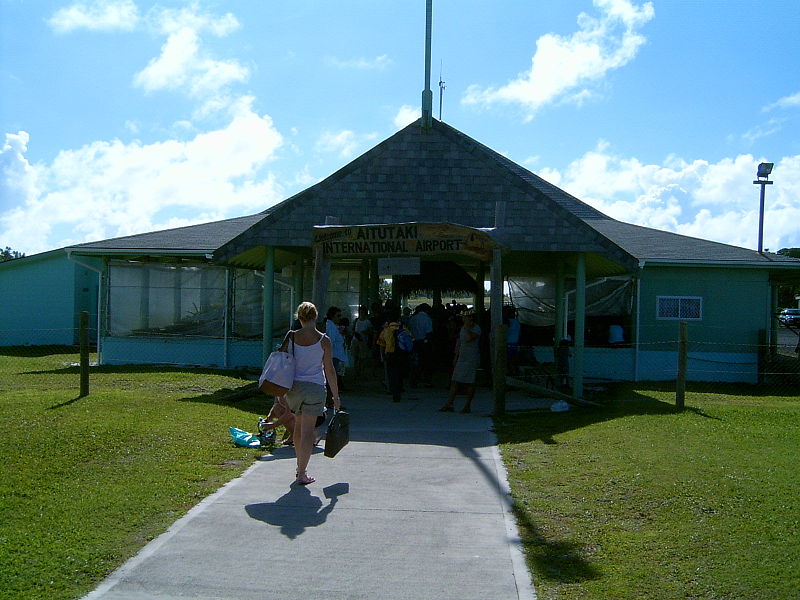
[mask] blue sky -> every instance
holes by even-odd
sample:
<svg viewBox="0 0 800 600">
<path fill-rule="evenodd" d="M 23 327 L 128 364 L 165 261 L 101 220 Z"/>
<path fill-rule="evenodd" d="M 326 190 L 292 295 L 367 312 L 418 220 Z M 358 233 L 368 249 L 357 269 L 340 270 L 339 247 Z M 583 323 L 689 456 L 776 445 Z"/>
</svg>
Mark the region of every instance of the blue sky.
<svg viewBox="0 0 800 600">
<path fill-rule="evenodd" d="M 326 177 L 418 117 L 424 80 L 425 0 L 381 2 L 362 0 L 223 0 L 187 2 L 131 0 L 36 1 L 0 0 L 0 122 L 4 138 L 0 161 L 0 246 L 31 254 L 78 243 L 250 214 L 264 209 Z M 433 116 L 439 117 L 439 76 L 445 81 L 442 120 L 617 219 L 750 248 L 757 247 L 759 188 L 752 183 L 759 161 L 774 162 L 773 185 L 766 188 L 765 248 L 800 247 L 800 3 L 796 0 L 603 0 L 523 1 L 433 0 Z"/>
</svg>

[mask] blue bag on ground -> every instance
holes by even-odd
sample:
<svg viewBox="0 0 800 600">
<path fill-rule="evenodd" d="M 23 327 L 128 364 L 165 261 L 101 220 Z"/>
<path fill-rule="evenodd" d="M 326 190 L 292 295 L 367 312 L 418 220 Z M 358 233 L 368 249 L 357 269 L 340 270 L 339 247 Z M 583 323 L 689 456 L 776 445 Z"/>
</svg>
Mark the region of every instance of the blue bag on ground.
<svg viewBox="0 0 800 600">
<path fill-rule="evenodd" d="M 229 432 L 233 441 L 237 446 L 248 447 L 258 447 L 262 445 L 261 440 L 257 435 L 248 432 L 234 427 L 229 427 Z"/>
<path fill-rule="evenodd" d="M 350 414 L 342 410 L 338 410 L 333 416 L 328 426 L 325 438 L 324 456 L 332 458 L 349 442 L 349 426 Z"/>
</svg>

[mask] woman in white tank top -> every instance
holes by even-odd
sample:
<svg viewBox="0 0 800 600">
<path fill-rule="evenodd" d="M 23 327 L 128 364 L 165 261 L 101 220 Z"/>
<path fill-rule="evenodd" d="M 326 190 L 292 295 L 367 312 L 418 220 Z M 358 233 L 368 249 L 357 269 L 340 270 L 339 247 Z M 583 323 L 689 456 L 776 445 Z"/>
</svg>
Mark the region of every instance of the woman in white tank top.
<svg viewBox="0 0 800 600">
<path fill-rule="evenodd" d="M 296 483 L 303 485 L 313 483 L 315 479 L 307 475 L 307 467 L 312 453 L 315 434 L 315 425 L 317 417 L 322 414 L 325 404 L 327 381 L 330 386 L 335 408 L 338 410 L 341 406 L 335 369 L 333 365 L 331 339 L 316 329 L 317 309 L 312 302 L 303 302 L 298 307 L 296 315 L 301 324 L 301 328 L 292 332 L 293 350 L 295 358 L 295 378 L 293 387 L 286 395 L 287 403 L 295 415 L 294 444 L 297 460 Z"/>
</svg>

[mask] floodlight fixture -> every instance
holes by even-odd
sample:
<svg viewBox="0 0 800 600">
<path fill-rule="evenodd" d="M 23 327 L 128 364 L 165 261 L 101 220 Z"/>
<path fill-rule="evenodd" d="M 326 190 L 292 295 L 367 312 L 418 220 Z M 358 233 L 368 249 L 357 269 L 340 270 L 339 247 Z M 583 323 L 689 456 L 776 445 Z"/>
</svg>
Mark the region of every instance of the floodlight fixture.
<svg viewBox="0 0 800 600">
<path fill-rule="evenodd" d="M 761 162 L 758 166 L 757 175 L 757 179 L 752 183 L 760 186 L 759 228 L 758 235 L 758 252 L 763 253 L 763 232 L 764 216 L 765 186 L 774 184 L 768 178 L 772 171 L 774 163 Z"/>
</svg>

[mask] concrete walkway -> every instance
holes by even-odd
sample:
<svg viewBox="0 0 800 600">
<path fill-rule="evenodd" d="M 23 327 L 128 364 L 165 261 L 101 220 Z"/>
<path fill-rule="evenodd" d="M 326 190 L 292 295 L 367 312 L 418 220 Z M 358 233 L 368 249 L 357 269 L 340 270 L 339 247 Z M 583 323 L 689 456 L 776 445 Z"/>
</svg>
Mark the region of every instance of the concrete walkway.
<svg viewBox="0 0 800 600">
<path fill-rule="evenodd" d="M 381 393 L 344 393 L 343 401 L 351 415 L 351 443 L 334 459 L 325 458 L 320 448 L 312 457 L 308 472 L 318 480 L 307 487 L 292 485 L 295 465 L 293 448 L 278 448 L 200 504 L 85 597 L 89 600 L 197 599 L 294 599 L 534 600 L 536 596 L 522 553 L 510 505 L 506 476 L 491 428 L 491 390 L 479 390 L 471 415 L 438 412 L 446 392 L 439 390 L 411 390 L 398 405 Z M 510 395 L 508 408 L 536 401 Z M 227 435 L 227 423 L 220 425 L 220 435 Z"/>
</svg>

